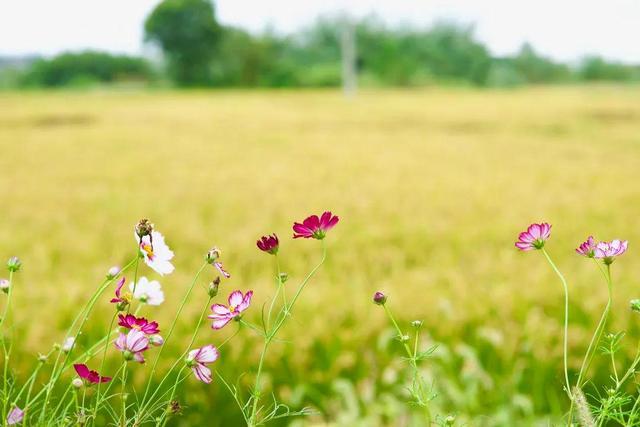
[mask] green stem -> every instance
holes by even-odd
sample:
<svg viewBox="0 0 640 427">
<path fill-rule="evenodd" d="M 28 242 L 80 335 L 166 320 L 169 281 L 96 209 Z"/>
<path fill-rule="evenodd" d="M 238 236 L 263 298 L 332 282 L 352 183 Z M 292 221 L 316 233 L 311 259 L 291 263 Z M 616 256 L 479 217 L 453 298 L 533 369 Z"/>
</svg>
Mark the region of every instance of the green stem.
<svg viewBox="0 0 640 427">
<path fill-rule="evenodd" d="M 76 332 L 73 336 L 75 341 L 80 333 L 92 310 L 102 293 L 120 276 L 137 261 L 137 258 L 128 263 L 119 273 L 119 274 L 110 279 L 106 279 L 99 287 L 80 312 L 76 317 L 67 331 L 65 337 L 69 337 L 77 322 L 82 318 L 82 320 Z M 75 344 L 70 351 L 66 353 L 60 370 L 58 372 L 57 368 L 63 351 L 59 351 L 49 380 L 44 389 L 46 391 L 43 409 L 40 415 L 39 422 L 43 421 L 51 392 L 55 384 L 66 366 L 66 364 L 71 353 L 75 347 Z"/>
<path fill-rule="evenodd" d="M 157 354 L 151 369 L 143 397 L 142 402 L 145 402 L 151 387 L 152 380 L 162 353 L 172 335 L 178 320 L 195 285 L 200 275 L 209 263 L 205 262 L 197 272 L 181 302 L 181 303 L 171 325 L 168 333 L 163 344 L 160 348 Z"/>
<path fill-rule="evenodd" d="M 199 317 L 197 324 L 190 341 L 185 350 L 176 360 L 170 368 L 165 374 L 158 385 L 155 387 L 155 391 L 152 393 L 147 402 L 143 399 L 140 410 L 136 416 L 136 419 L 140 420 L 146 407 L 152 402 L 155 395 L 161 390 L 162 386 L 179 363 L 184 363 L 185 358 L 191 349 L 197 337 L 199 329 L 203 322 L 210 305 L 212 298 L 209 297 Z M 180 378 L 180 374 L 178 374 L 174 388 L 177 387 L 177 384 Z M 170 397 L 170 400 L 173 399 L 173 392 Z"/>
<path fill-rule="evenodd" d="M 426 425 L 430 427 L 432 418 L 429 407 L 429 403 L 428 399 L 424 397 L 424 392 L 423 390 L 416 359 L 418 339 L 418 331 L 416 331 L 416 340 L 413 354 L 410 347 L 405 340 L 405 336 L 391 312 L 386 303 L 383 306 L 385 312 L 397 331 L 398 337 L 406 352 L 412 369 L 412 383 L 414 387 L 418 386 L 420 393 L 420 406 L 424 409 L 426 418 L 427 418 Z"/>
<path fill-rule="evenodd" d="M 6 419 L 8 412 L 8 405 L 9 401 L 7 393 L 8 381 L 7 377 L 8 375 L 8 367 L 10 359 L 11 345 L 7 349 L 6 338 L 3 331 L 6 317 L 8 317 L 13 293 L 13 271 L 9 270 L 9 288 L 7 298 L 2 317 L 0 320 L 0 339 L 2 343 L 4 364 L 3 371 L 3 406 L 2 415 L 3 419 Z"/>
<path fill-rule="evenodd" d="M 599 264 L 597 264 L 605 276 L 608 288 L 608 301 L 602 314 L 596 329 L 593 334 L 578 375 L 577 386 L 580 387 L 583 385 L 583 376 L 586 375 L 591 364 L 600 340 L 601 340 L 611 307 L 612 301 L 612 284 L 610 268 L 608 264 L 605 272 Z"/>
<path fill-rule="evenodd" d="M 92 411 L 94 421 L 98 411 L 98 402 L 100 398 L 101 387 L 102 383 L 98 382 L 96 389 L 96 393 L 95 404 Z M 105 344 L 101 360 L 99 374 L 102 375 L 104 374 L 104 369 L 106 357 L 107 350 L 109 346 Z M 112 317 L 106 336 L 107 341 L 113 331 L 113 326 L 118 313 L 117 309 L 115 313 Z"/>
<path fill-rule="evenodd" d="M 122 386 L 121 397 L 122 406 L 121 411 L 121 426 L 126 427 L 126 402 L 127 398 L 126 389 L 126 385 L 127 363 L 126 359 L 123 363 L 121 382 Z"/>
<path fill-rule="evenodd" d="M 567 283 L 563 275 L 552 260 L 546 250 L 542 247 L 541 251 L 556 274 L 559 278 L 562 284 L 564 293 L 564 325 L 563 348 L 563 358 L 566 392 L 573 406 L 573 401 L 568 373 L 568 330 L 569 308 L 569 295 Z"/>
<path fill-rule="evenodd" d="M 325 240 L 321 240 L 322 248 L 322 257 L 319 263 L 312 269 L 299 286 L 289 305 L 283 307 L 284 315 L 278 318 L 274 327 L 266 335 L 259 361 L 252 398 L 253 402 L 250 416 L 248 418 L 248 425 L 251 427 L 256 425 L 256 421 L 259 399 L 261 391 L 261 387 L 260 380 L 266 354 L 272 340 L 283 325 L 285 321 L 298 299 L 309 280 L 313 277 L 318 270 L 325 262 L 327 253 Z M 281 282 L 279 275 L 278 276 L 278 281 Z"/>
</svg>

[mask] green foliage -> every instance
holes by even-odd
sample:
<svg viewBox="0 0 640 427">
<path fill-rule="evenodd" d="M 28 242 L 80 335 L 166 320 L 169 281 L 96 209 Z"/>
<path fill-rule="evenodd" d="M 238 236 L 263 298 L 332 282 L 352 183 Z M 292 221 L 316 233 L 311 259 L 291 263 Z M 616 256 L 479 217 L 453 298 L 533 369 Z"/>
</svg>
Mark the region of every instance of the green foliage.
<svg viewBox="0 0 640 427">
<path fill-rule="evenodd" d="M 603 58 L 596 56 L 592 56 L 584 59 L 578 72 L 579 76 L 586 81 L 625 81 L 640 80 L 640 67 L 631 67 L 623 64 L 612 62 L 606 62 Z"/>
<path fill-rule="evenodd" d="M 216 57 L 221 34 L 221 30 L 215 19 L 212 3 L 206 0 L 164 0 L 154 9 L 145 22 L 145 39 L 157 43 L 163 51 L 168 61 L 170 75 L 177 84 L 184 86 L 206 85 L 211 83 L 211 62 Z"/>
<path fill-rule="evenodd" d="M 51 87 L 81 85 L 85 85 L 93 83 L 111 83 L 123 80 L 149 80 L 152 76 L 151 68 L 144 59 L 121 55 L 112 55 L 107 53 L 91 51 L 76 53 L 64 53 L 51 59 L 41 59 L 36 61 L 20 80 L 22 85 L 30 87 L 34 86 Z"/>
</svg>

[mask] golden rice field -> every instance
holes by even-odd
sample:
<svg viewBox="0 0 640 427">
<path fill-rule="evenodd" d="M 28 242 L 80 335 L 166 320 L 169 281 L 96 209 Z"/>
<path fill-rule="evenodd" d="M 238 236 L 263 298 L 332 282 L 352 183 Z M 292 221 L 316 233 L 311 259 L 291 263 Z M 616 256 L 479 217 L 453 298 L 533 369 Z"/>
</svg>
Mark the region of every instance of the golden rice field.
<svg viewBox="0 0 640 427">
<path fill-rule="evenodd" d="M 424 368 L 439 394 L 434 403 L 437 414 L 456 414 L 459 425 L 482 426 L 548 425 L 559 420 L 567 405 L 562 389 L 562 288 L 539 253 L 518 253 L 512 245 L 518 233 L 533 221 L 546 220 L 554 225 L 548 248 L 568 276 L 571 296 L 570 333 L 571 365 L 578 365 L 606 298 L 606 287 L 595 267 L 572 251 L 590 232 L 603 239 L 624 238 L 630 241 L 629 251 L 614 264 L 615 294 L 612 330 L 627 330 L 625 349 L 634 354 L 640 335 L 640 317 L 628 309 L 628 300 L 640 294 L 640 86 L 537 87 L 505 91 L 450 89 L 364 91 L 351 101 L 332 91 L 56 92 L 0 93 L 0 195 L 0 257 L 19 255 L 25 265 L 16 280 L 14 333 L 21 345 L 17 377 L 28 375 L 37 355 L 61 340 L 79 304 L 90 296 L 112 264 L 125 264 L 134 254 L 133 226 L 140 217 L 150 217 L 175 252 L 176 273 L 160 279 L 168 299 L 164 305 L 146 313 L 166 325 L 207 250 L 214 244 L 224 249 L 223 261 L 234 277 L 223 284 L 221 295 L 235 289 L 256 291 L 248 317 L 256 321 L 273 290 L 271 258 L 256 249 L 255 240 L 274 231 L 282 238 L 280 258 L 293 286 L 321 256 L 317 241 L 290 240 L 292 222 L 327 209 L 342 217 L 328 237 L 329 262 L 310 285 L 266 363 L 268 388 L 294 409 L 310 405 L 318 414 L 290 421 L 292 425 L 369 426 L 420 425 L 407 406 L 404 387 L 408 378 L 400 349 L 381 309 L 370 302 L 374 290 L 386 290 L 391 308 L 405 323 L 418 318 L 425 321 L 423 342 L 441 345 Z M 219 381 L 207 386 L 190 379 L 180 398 L 186 410 L 172 425 L 241 425 L 238 411 Z M 261 338 L 245 329 L 226 346 L 216 367 L 230 379 L 245 371 L 248 385 L 257 363 Z M 209 269 L 188 305 L 178 331 L 185 342 L 206 299 L 204 287 L 215 275 Z M 104 334 L 113 311 L 108 294 L 100 303 L 79 343 L 86 346 Z M 197 343 L 220 343 L 232 330 L 215 331 L 203 326 Z M 140 381 L 149 367 L 135 367 Z M 115 367 L 119 360 L 114 351 L 109 362 Z M 145 266 L 140 273 L 159 278 Z"/>
</svg>

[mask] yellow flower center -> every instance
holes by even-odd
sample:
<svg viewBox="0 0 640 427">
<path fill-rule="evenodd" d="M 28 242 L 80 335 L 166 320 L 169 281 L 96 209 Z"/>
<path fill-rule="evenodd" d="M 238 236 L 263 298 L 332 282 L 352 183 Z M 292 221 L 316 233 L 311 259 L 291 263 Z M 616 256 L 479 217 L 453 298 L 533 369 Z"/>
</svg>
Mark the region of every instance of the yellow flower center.
<svg viewBox="0 0 640 427">
<path fill-rule="evenodd" d="M 152 260 L 154 256 L 153 248 L 150 244 L 146 243 L 142 243 L 141 245 L 141 249 L 146 253 L 147 258 L 151 259 Z"/>
</svg>

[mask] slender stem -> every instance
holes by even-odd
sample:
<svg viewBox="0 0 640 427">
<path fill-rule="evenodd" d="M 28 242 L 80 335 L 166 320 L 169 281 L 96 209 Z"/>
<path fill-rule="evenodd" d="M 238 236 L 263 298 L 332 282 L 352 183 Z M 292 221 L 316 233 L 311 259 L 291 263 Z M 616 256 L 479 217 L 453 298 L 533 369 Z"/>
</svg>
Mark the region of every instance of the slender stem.
<svg viewBox="0 0 640 427">
<path fill-rule="evenodd" d="M 110 279 L 106 279 L 99 287 L 97 291 L 93 295 L 78 314 L 67 331 L 65 337 L 69 337 L 77 322 L 82 318 L 82 320 L 76 332 L 73 336 L 75 341 L 80 333 L 92 310 L 101 295 L 107 288 L 112 283 L 128 269 L 138 259 L 136 258 L 128 263 L 119 273 L 119 274 Z M 51 391 L 65 367 L 69 357 L 73 350 L 73 346 L 70 351 L 66 353 L 60 371 L 57 370 L 62 351 L 59 351 L 49 380 L 45 387 L 46 392 L 43 409 L 39 418 L 39 422 L 42 422 L 45 414 Z"/>
<path fill-rule="evenodd" d="M 132 295 L 135 295 L 136 287 L 137 289 L 138 279 L 138 269 L 139 265 L 140 253 L 139 247 L 138 247 L 135 261 L 134 274 L 133 284 Z M 131 305 L 129 304 L 127 307 L 127 314 L 129 314 Z"/>
<path fill-rule="evenodd" d="M 96 393 L 95 404 L 92 412 L 94 420 L 96 418 L 98 410 L 98 402 L 100 398 L 100 394 L 102 382 L 98 382 L 96 389 Z M 104 368 L 106 357 L 107 350 L 109 346 L 105 344 L 100 364 L 99 374 L 102 375 L 104 374 Z M 106 335 L 107 339 L 112 333 L 115 320 L 118 314 L 117 309 L 112 318 Z M 137 268 L 137 262 L 136 265 Z"/>
<path fill-rule="evenodd" d="M 303 290 L 310 279 L 314 276 L 317 271 L 325 262 L 327 253 L 325 240 L 321 240 L 322 248 L 322 257 L 320 261 L 310 272 L 301 283 L 293 297 L 290 304 L 283 307 L 284 315 L 278 318 L 273 328 L 266 334 L 258 365 L 253 393 L 253 403 L 251 413 L 248 419 L 249 426 L 255 426 L 261 387 L 260 380 L 266 354 L 272 340 L 283 325 L 286 319 L 293 308 Z M 278 274 L 278 280 L 281 284 L 281 280 Z"/>
<path fill-rule="evenodd" d="M 430 412 L 428 399 L 424 398 L 424 393 L 416 359 L 418 344 L 418 339 L 419 333 L 417 329 L 416 334 L 416 338 L 413 352 L 405 339 L 405 335 L 398 324 L 386 303 L 383 306 L 383 307 L 388 317 L 394 326 L 398 334 L 398 338 L 401 342 L 407 354 L 412 370 L 412 383 L 414 387 L 418 387 L 420 395 L 419 398 L 420 406 L 424 409 L 427 420 L 426 425 L 430 427 L 432 417 Z"/>
<path fill-rule="evenodd" d="M 5 321 L 9 314 L 13 291 L 13 270 L 9 270 L 9 286 L 7 299 L 2 316 L 0 319 L 0 339 L 2 343 L 4 364 L 3 373 L 3 400 L 2 419 L 6 419 L 7 415 L 9 399 L 7 395 L 8 379 L 7 380 L 8 372 L 8 367 L 10 359 L 11 345 L 7 350 L 6 338 L 3 330 Z"/>
<path fill-rule="evenodd" d="M 184 363 L 185 358 L 191 349 L 195 341 L 201 325 L 209 308 L 212 298 L 209 297 L 200 315 L 195 329 L 192 335 L 191 339 L 184 352 L 178 357 L 170 368 L 165 374 L 158 385 L 155 387 L 155 391 L 150 395 L 147 403 L 143 398 L 140 409 L 136 417 L 138 420 L 142 418 L 143 412 L 152 401 L 155 395 L 161 390 L 162 386 L 179 363 Z M 174 390 L 180 377 L 180 374 L 177 375 Z M 169 398 L 173 400 L 173 392 Z"/>
<path fill-rule="evenodd" d="M 122 371 L 121 382 L 122 386 L 121 397 L 122 406 L 121 411 L 121 426 L 126 427 L 126 402 L 127 398 L 126 389 L 126 385 L 127 363 L 126 359 L 123 363 L 123 367 Z"/>
<path fill-rule="evenodd" d="M 562 284 L 564 293 L 564 327 L 563 350 L 564 375 L 565 379 L 566 393 L 573 404 L 573 401 L 568 373 L 568 329 L 569 307 L 569 297 L 568 286 L 566 280 L 549 255 L 543 247 L 541 251 L 556 274 L 559 278 Z"/>
<path fill-rule="evenodd" d="M 593 335 L 584 358 L 578 377 L 577 386 L 581 387 L 583 383 L 583 377 L 586 375 L 591 364 L 604 330 L 608 317 L 612 303 L 612 281 L 611 277 L 610 266 L 607 265 L 606 271 L 594 260 L 605 277 L 608 288 L 608 301 L 602 314 L 596 329 Z"/>
<path fill-rule="evenodd" d="M 160 348 L 157 354 L 151 369 L 143 397 L 142 402 L 145 402 L 149 392 L 154 374 L 161 355 L 174 330 L 178 320 L 195 285 L 200 275 L 209 263 L 205 262 L 197 272 L 183 298 L 165 339 L 164 344 Z"/>
</svg>

